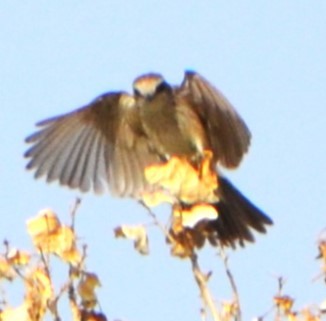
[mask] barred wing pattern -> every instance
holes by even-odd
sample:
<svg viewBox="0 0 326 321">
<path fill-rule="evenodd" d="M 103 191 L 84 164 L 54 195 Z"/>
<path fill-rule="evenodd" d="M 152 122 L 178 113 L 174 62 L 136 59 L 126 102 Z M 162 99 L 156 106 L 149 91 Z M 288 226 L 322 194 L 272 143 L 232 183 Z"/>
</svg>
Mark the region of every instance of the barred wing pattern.
<svg viewBox="0 0 326 321">
<path fill-rule="evenodd" d="M 133 103 L 133 97 L 121 92 L 116 93 L 110 93 L 99 97 L 88 105 L 73 112 L 46 120 L 36 124 L 42 128 L 25 140 L 33 145 L 24 155 L 31 159 L 26 168 L 36 169 L 35 178 L 45 176 L 48 182 L 57 180 L 63 185 L 73 188 L 79 188 L 83 193 L 93 189 L 96 193 L 102 193 L 108 186 L 113 195 L 137 197 L 142 192 L 150 188 L 145 181 L 143 172 L 147 165 L 157 161 L 157 156 L 152 152 L 147 140 L 142 131 L 138 118 L 138 114 Z"/>
<path fill-rule="evenodd" d="M 188 100 L 192 102 L 192 106 L 204 125 L 212 149 L 216 160 L 226 167 L 231 168 L 237 167 L 241 161 L 243 156 L 247 151 L 250 144 L 251 134 L 244 122 L 233 107 L 224 96 L 223 94 L 214 87 L 206 80 L 198 74 L 193 72 L 187 71 L 185 75 L 183 83 L 176 91 L 178 95 L 183 96 Z"/>
</svg>

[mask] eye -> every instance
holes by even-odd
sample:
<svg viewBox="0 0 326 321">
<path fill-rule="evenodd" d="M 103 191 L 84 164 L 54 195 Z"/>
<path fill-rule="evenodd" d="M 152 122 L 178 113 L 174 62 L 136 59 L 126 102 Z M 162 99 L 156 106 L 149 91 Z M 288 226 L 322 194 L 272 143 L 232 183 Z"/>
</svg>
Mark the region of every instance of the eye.
<svg viewBox="0 0 326 321">
<path fill-rule="evenodd" d="M 170 89 L 170 87 L 167 83 L 163 81 L 163 82 L 160 83 L 156 88 L 156 93 L 159 93 L 165 90 Z"/>
<path fill-rule="evenodd" d="M 142 96 L 141 95 L 140 91 L 136 88 L 134 88 L 134 95 L 140 97 L 138 96 Z"/>
</svg>

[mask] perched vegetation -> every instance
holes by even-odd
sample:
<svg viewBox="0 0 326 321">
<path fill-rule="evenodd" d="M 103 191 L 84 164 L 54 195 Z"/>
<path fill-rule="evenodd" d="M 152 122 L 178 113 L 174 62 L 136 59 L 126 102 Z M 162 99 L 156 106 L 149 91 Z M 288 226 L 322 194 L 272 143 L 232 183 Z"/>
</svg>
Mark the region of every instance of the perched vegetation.
<svg viewBox="0 0 326 321">
<path fill-rule="evenodd" d="M 19 306 L 13 307 L 5 300 L 5 290 L 1 302 L 0 321 L 40 321 L 50 316 L 56 321 L 66 319 L 62 317 L 58 304 L 61 300 L 68 300 L 71 311 L 71 321 L 104 321 L 110 319 L 105 313 L 105 306 L 101 311 L 96 291 L 97 287 L 102 285 L 95 271 L 86 270 L 87 253 L 85 244 L 79 244 L 75 227 L 76 212 L 81 201 L 77 200 L 71 212 L 71 221 L 69 225 L 62 224 L 56 214 L 50 209 L 41 210 L 36 217 L 27 220 L 27 231 L 31 238 L 34 248 L 28 252 L 15 248 L 8 242 L 4 241 L 4 252 L 0 257 L 0 281 L 5 284 L 4 288 L 12 286 L 13 282 L 22 282 L 24 289 L 24 298 Z M 198 312 L 198 319 L 220 321 L 241 321 L 241 307 L 236 285 L 228 264 L 227 256 L 220 246 L 220 257 L 223 261 L 234 295 L 232 300 L 225 301 L 222 305 L 218 305 L 214 300 L 209 288 L 209 275 L 202 272 L 199 265 L 197 254 L 198 249 L 192 241 L 188 243 L 184 240 L 173 236 L 157 219 L 153 212 L 147 207 L 149 215 L 153 218 L 154 222 L 167 237 L 167 243 L 171 248 L 171 254 L 178 258 L 182 257 L 191 261 L 194 278 L 199 288 L 203 304 L 202 310 Z M 326 314 L 326 300 L 322 303 L 317 303 L 315 307 L 299 309 L 294 307 L 294 299 L 285 292 L 283 278 L 278 278 L 278 290 L 273 298 L 271 294 L 272 309 L 264 315 L 256 319 L 260 321 L 271 319 L 278 321 L 284 320 L 293 321 L 320 321 Z M 133 240 L 135 249 L 142 255 L 148 254 L 148 239 L 145 226 L 124 226 L 115 228 L 115 236 Z M 321 272 L 319 280 L 326 280 L 326 240 L 319 240 L 319 257 L 321 264 Z M 56 271 L 52 264 L 54 255 L 67 267 L 67 275 L 61 278 L 59 286 L 53 282 L 57 278 Z M 59 289 L 56 293 L 55 288 Z"/>
</svg>

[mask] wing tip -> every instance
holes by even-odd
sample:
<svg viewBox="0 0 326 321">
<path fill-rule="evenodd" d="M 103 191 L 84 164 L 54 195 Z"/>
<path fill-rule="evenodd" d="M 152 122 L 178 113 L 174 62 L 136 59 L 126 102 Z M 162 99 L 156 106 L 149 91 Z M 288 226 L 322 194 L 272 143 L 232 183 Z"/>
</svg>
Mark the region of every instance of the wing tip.
<svg viewBox="0 0 326 321">
<path fill-rule="evenodd" d="M 185 83 L 188 79 L 188 81 L 199 75 L 195 70 L 191 69 L 186 69 L 184 72 L 184 81 Z"/>
<path fill-rule="evenodd" d="M 191 69 L 186 69 L 184 73 L 186 74 L 184 75 L 191 76 L 198 74 L 197 73 L 195 70 Z"/>
</svg>

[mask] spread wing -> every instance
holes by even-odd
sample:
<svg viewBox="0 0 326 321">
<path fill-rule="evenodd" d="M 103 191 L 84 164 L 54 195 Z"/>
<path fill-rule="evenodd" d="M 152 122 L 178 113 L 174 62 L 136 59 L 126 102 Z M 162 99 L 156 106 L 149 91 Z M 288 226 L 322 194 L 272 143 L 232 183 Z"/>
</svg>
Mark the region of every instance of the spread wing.
<svg viewBox="0 0 326 321">
<path fill-rule="evenodd" d="M 112 193 L 118 196 L 131 196 L 136 197 L 142 192 L 149 188 L 144 178 L 144 168 L 156 161 L 158 157 L 151 151 L 147 139 L 142 130 L 132 96 L 121 92 L 102 95 L 88 105 L 70 113 L 43 121 L 37 124 L 41 129 L 27 138 L 26 142 L 33 144 L 29 150 L 25 153 L 25 157 L 30 158 L 27 169 L 36 169 L 35 178 L 45 176 L 48 182 L 57 180 L 63 185 L 73 188 L 78 188 L 84 192 L 92 190 L 99 194 L 108 186 Z"/>
<path fill-rule="evenodd" d="M 243 156 L 247 151 L 250 144 L 251 135 L 249 130 L 244 122 L 233 107 L 223 95 L 206 80 L 198 74 L 193 72 L 186 72 L 183 83 L 177 90 L 177 94 L 185 97 L 192 101 L 192 106 L 200 118 L 203 124 L 216 160 L 226 167 L 231 168 L 238 166 Z"/>
</svg>

